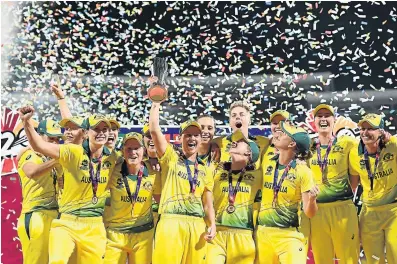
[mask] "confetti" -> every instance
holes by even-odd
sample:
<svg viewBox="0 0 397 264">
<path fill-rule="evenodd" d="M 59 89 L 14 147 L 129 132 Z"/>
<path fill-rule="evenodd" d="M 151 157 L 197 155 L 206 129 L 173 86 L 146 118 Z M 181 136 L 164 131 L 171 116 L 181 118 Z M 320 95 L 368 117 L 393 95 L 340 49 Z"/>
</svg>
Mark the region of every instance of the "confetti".
<svg viewBox="0 0 397 264">
<path fill-rule="evenodd" d="M 2 77 L 2 104 L 13 109 L 30 102 L 38 109 L 36 118 L 60 117 L 56 99 L 49 89 L 52 72 L 59 74 L 72 114 L 85 114 L 95 112 L 117 116 L 123 126 L 140 125 L 147 122 L 150 104 L 146 96 L 147 82 L 153 58 L 159 55 L 168 57 L 170 72 L 167 82 L 169 86 L 169 99 L 165 104 L 161 124 L 178 124 L 193 116 L 205 113 L 213 115 L 219 124 L 227 123 L 228 114 L 226 110 L 234 100 L 249 100 L 253 105 L 252 124 L 259 125 L 267 124 L 270 113 L 282 105 L 300 121 L 304 121 L 307 112 L 321 102 L 338 104 L 338 111 L 357 122 L 362 113 L 383 112 L 386 118 L 395 115 L 396 83 L 396 45 L 393 36 L 396 26 L 397 9 L 389 2 L 374 3 L 288 2 L 278 3 L 267 1 L 242 4 L 235 2 L 127 2 L 52 2 L 34 3 L 22 2 L 4 6 L 10 22 L 2 50 L 7 66 L 7 74 Z M 394 117 L 387 128 L 395 128 L 397 124 Z M 342 96 L 333 94 L 334 91 L 343 92 Z M 389 100 L 385 100 L 384 92 L 388 93 Z"/>
</svg>

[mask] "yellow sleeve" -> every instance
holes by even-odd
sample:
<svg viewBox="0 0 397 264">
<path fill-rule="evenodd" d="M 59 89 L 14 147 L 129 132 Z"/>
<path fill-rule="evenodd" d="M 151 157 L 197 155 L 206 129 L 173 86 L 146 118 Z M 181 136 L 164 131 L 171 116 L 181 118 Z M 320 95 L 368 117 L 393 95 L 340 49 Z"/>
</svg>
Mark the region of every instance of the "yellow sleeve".
<svg viewBox="0 0 397 264">
<path fill-rule="evenodd" d="M 349 153 L 349 174 L 353 176 L 359 176 L 360 166 L 360 158 L 358 154 L 358 146 L 353 147 Z"/>
<path fill-rule="evenodd" d="M 395 136 L 393 136 L 391 137 L 389 142 L 391 142 L 395 144 L 397 144 L 397 135 Z"/>
<path fill-rule="evenodd" d="M 26 150 L 22 155 L 19 161 L 18 162 L 18 169 L 22 169 L 25 164 L 29 162 L 31 162 L 35 164 L 40 164 L 42 163 L 42 159 L 32 150 Z"/>
<path fill-rule="evenodd" d="M 314 181 L 312 171 L 305 165 L 300 165 L 302 166 L 297 167 L 296 171 L 299 171 L 300 176 L 301 180 L 301 193 L 307 192 L 308 191 L 313 188 L 315 184 Z"/>
<path fill-rule="evenodd" d="M 153 187 L 153 194 L 156 195 L 161 195 L 162 186 L 161 185 L 161 179 L 160 172 L 155 172 L 155 177 Z"/>
<path fill-rule="evenodd" d="M 176 158 L 177 159 L 178 159 L 178 155 L 171 144 L 168 144 L 165 152 L 163 156 L 159 158 L 158 159 L 159 162 L 161 167 L 165 166 L 168 167 L 169 162 Z"/>
<path fill-rule="evenodd" d="M 204 180 L 205 182 L 205 186 L 208 190 L 212 192 L 213 191 L 214 183 L 214 174 L 213 170 L 206 168 L 205 167 L 205 171 L 206 175 Z"/>
<path fill-rule="evenodd" d="M 256 184 L 256 193 L 253 206 L 253 223 L 255 228 L 257 224 L 257 220 L 259 213 L 261 205 L 262 195 L 262 189 L 263 181 L 261 176 L 260 178 L 260 179 Z M 262 172 L 263 170 L 264 169 L 260 170 Z M 263 174 L 260 175 L 262 176 Z"/>
<path fill-rule="evenodd" d="M 108 186 L 109 189 L 115 188 L 118 184 L 117 183 L 118 179 L 121 178 L 121 167 L 122 163 L 118 164 L 117 164 L 112 172 L 110 180 Z"/>
<path fill-rule="evenodd" d="M 73 144 L 63 144 L 61 145 L 60 146 L 60 152 L 59 163 L 64 167 L 74 167 L 78 166 L 78 160 L 79 154 L 81 155 L 83 150 L 82 146 Z"/>
</svg>

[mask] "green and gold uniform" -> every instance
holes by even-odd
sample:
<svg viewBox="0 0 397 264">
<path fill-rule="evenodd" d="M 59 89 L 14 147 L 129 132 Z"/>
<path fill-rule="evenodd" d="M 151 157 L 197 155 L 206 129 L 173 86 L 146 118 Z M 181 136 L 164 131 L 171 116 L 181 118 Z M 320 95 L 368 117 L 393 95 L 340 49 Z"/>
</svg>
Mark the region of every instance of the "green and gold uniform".
<svg viewBox="0 0 397 264">
<path fill-rule="evenodd" d="M 373 179 L 373 188 L 371 191 L 371 181 L 367 172 L 363 144 L 361 144 L 350 153 L 351 162 L 353 166 L 352 175 L 359 175 L 363 189 L 363 197 L 362 195 L 363 206 L 359 218 L 360 236 L 366 257 L 367 263 L 372 264 L 385 263 L 385 247 L 386 249 L 386 258 L 389 263 L 397 263 L 397 143 L 395 139 L 391 139 L 379 153 L 379 161 Z M 368 155 L 370 171 L 374 174 L 376 155 Z"/>
<path fill-rule="evenodd" d="M 298 231 L 299 221 L 300 206 L 302 198 L 302 193 L 309 191 L 314 185 L 311 171 L 306 164 L 298 164 L 295 160 L 291 163 L 291 167 L 281 185 L 276 204 L 273 200 L 274 196 L 273 186 L 274 172 L 278 168 L 278 183 L 286 167 L 279 165 L 277 168 L 278 160 L 278 155 L 277 155 L 265 162 L 266 166 L 262 168 L 263 172 L 263 180 L 261 205 L 258 217 L 258 227 L 256 231 L 257 263 L 306 263 L 306 258 L 304 240 L 303 234 Z"/>
<path fill-rule="evenodd" d="M 153 257 L 153 263 L 204 263 L 207 250 L 206 242 L 202 235 L 207 232 L 204 220 L 204 211 L 202 201 L 202 196 L 205 190 L 213 191 L 213 176 L 211 171 L 207 171 L 205 164 L 198 158 L 198 180 L 194 196 L 190 195 L 190 186 L 188 178 L 188 172 L 184 162 L 188 163 L 193 178 L 195 169 L 194 163 L 184 159 L 171 145 L 168 145 L 164 154 L 159 160 L 162 170 L 162 190 L 159 211 L 161 216 L 156 229 L 155 242 Z"/>
<path fill-rule="evenodd" d="M 238 187 L 234 205 L 236 210 L 232 213 L 228 213 L 227 208 L 229 205 L 229 177 L 230 163 L 224 164 L 219 164 L 214 177 L 214 205 L 216 218 L 217 234 L 212 242 L 208 247 L 207 263 L 253 263 L 255 259 L 255 243 L 253 239 L 253 231 L 260 204 L 262 177 L 262 170 L 248 170 L 244 172 Z M 241 175 L 241 171 L 231 172 L 233 191 L 237 186 L 237 182 Z"/>
<path fill-rule="evenodd" d="M 28 178 L 23 169 L 24 165 L 28 163 L 41 164 L 47 161 L 47 157 L 28 149 L 21 157 L 18 163 L 18 173 L 19 173 L 23 197 L 21 214 L 18 220 L 17 230 L 22 246 L 23 260 L 25 264 L 36 263 L 48 263 L 49 255 L 49 237 L 52 220 L 58 216 L 58 205 L 56 195 L 56 181 L 55 177 L 62 174 L 62 169 L 60 166 L 53 168 L 51 172 L 36 178 Z"/>
<path fill-rule="evenodd" d="M 328 145 L 320 146 L 321 155 L 321 159 L 319 163 L 317 153 L 316 144 L 315 142 L 311 149 L 313 155 L 309 162 L 316 184 L 320 191 L 317 197 L 318 210 L 315 216 L 308 220 L 306 215 L 302 214 L 302 231 L 308 239 L 310 238 L 314 259 L 316 263 L 334 263 L 335 256 L 341 264 L 358 264 L 360 244 L 359 237 L 357 210 L 352 200 L 353 194 L 349 180 L 349 168 L 351 168 L 351 160 L 349 160 L 349 154 L 351 150 L 357 147 L 357 143 L 354 138 L 347 136 L 343 136 L 338 138 L 334 138 L 332 143 L 329 147 L 329 151 L 323 175 L 319 164 L 324 161 L 327 151 Z M 310 229 L 310 233 L 306 232 Z"/>
<path fill-rule="evenodd" d="M 127 192 L 124 180 L 121 172 L 122 164 L 117 165 L 112 175 L 110 183 L 111 201 L 110 212 L 106 220 L 107 226 L 107 243 L 104 263 L 116 263 L 125 264 L 127 260 L 131 264 L 135 263 L 139 264 L 152 263 L 152 256 L 154 229 L 154 225 L 152 209 L 152 194 L 161 194 L 161 190 L 160 173 L 152 170 L 148 161 L 144 162 L 142 181 L 139 187 L 139 191 L 132 211 L 132 206 L 130 198 Z M 132 198 L 135 193 L 138 181 L 137 175 L 128 175 L 127 180 Z"/>
<path fill-rule="evenodd" d="M 50 236 L 50 263 L 68 263 L 71 254 L 76 249 L 78 263 L 102 263 L 106 245 L 106 232 L 104 226 L 102 217 L 106 198 L 106 190 L 110 176 L 113 170 L 117 160 L 117 156 L 109 151 L 106 147 L 103 148 L 98 186 L 96 193 L 97 199 L 96 204 L 93 199 L 93 191 L 89 169 L 90 165 L 89 148 L 88 140 L 81 145 L 69 144 L 60 146 L 60 153 L 59 162 L 62 166 L 64 171 L 64 189 L 61 200 L 59 204 L 59 210 L 60 216 L 52 222 Z M 95 176 L 98 168 L 99 160 L 92 159 L 94 175 Z M 59 241 L 62 241 L 62 247 L 59 246 Z"/>
</svg>

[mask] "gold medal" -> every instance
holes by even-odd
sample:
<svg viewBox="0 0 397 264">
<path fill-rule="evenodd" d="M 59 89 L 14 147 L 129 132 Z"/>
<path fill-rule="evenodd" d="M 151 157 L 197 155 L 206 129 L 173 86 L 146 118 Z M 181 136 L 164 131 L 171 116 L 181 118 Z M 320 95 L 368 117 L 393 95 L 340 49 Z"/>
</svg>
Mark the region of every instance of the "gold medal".
<svg viewBox="0 0 397 264">
<path fill-rule="evenodd" d="M 374 196 L 374 194 L 372 190 L 370 190 L 368 194 L 369 199 L 370 198 L 373 198 Z"/>
<path fill-rule="evenodd" d="M 92 204 L 97 204 L 98 200 L 98 199 L 95 195 L 92 199 Z"/>
<path fill-rule="evenodd" d="M 226 210 L 229 214 L 230 214 L 234 213 L 236 208 L 235 207 L 234 205 L 229 205 Z"/>
</svg>

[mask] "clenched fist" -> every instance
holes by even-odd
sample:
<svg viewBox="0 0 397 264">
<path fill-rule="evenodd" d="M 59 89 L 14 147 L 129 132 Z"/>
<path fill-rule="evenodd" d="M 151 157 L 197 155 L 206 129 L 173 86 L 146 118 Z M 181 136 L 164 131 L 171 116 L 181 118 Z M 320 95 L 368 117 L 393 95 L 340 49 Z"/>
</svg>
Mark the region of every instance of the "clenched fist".
<svg viewBox="0 0 397 264">
<path fill-rule="evenodd" d="M 20 120 L 21 118 L 22 122 L 26 122 L 30 120 L 34 113 L 35 109 L 34 110 L 33 106 L 25 106 L 19 109 Z"/>
</svg>

